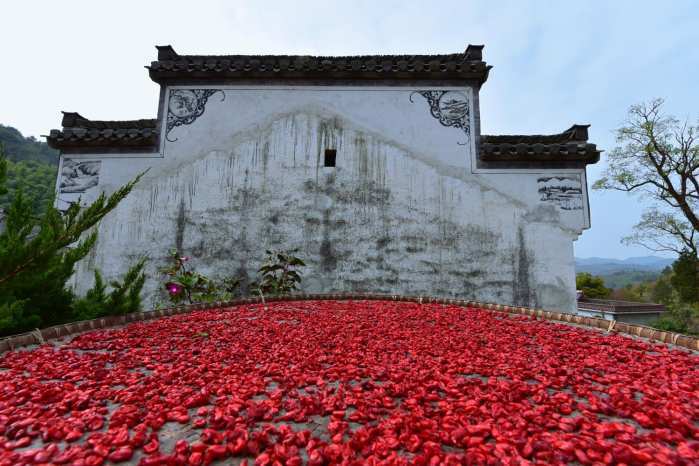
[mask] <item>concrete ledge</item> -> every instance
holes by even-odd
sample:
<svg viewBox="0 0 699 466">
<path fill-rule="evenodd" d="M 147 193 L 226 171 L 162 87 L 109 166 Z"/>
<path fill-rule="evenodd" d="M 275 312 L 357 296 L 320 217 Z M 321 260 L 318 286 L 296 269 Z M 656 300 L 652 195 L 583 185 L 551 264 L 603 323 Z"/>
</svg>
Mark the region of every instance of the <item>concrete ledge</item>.
<svg viewBox="0 0 699 466">
<path fill-rule="evenodd" d="M 548 320 L 584 326 L 611 332 L 616 332 L 657 342 L 667 343 L 699 352 L 699 338 L 672 332 L 665 331 L 646 326 L 577 315 L 568 313 L 488 303 L 459 299 L 428 296 L 410 296 L 364 293 L 331 293 L 311 294 L 299 293 L 294 294 L 260 297 L 248 297 L 224 302 L 200 303 L 139 312 L 120 316 L 110 316 L 91 320 L 68 323 L 7 337 L 0 339 L 0 353 L 25 346 L 43 343 L 47 340 L 73 335 L 87 331 L 114 327 L 130 323 L 187 313 L 199 310 L 234 307 L 239 305 L 262 304 L 269 302 L 313 300 L 379 300 L 409 302 L 429 304 L 445 304 L 473 308 L 480 308 L 498 312 L 528 316 L 543 320 Z"/>
</svg>

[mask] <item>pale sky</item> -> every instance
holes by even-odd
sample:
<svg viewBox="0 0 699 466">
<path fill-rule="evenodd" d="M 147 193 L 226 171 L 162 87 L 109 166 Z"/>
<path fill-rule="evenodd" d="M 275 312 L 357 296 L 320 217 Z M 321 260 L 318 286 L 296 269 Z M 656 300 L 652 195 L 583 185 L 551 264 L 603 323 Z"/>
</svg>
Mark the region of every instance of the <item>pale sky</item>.
<svg viewBox="0 0 699 466">
<path fill-rule="evenodd" d="M 467 44 L 485 44 L 484 59 L 494 67 L 481 92 L 481 114 L 483 134 L 557 133 L 574 123 L 591 124 L 590 139 L 607 152 L 615 145 L 613 130 L 622 122 L 630 105 L 656 97 L 665 98 L 667 112 L 696 122 L 699 115 L 699 1 L 449 1 L 260 1 L 89 1 L 4 1 L 0 29 L 2 64 L 0 75 L 0 123 L 18 128 L 24 134 L 39 137 L 60 126 L 61 110 L 76 111 L 90 119 L 128 119 L 156 117 L 158 86 L 150 80 L 144 67 L 156 58 L 155 45 L 171 44 L 181 54 L 302 54 L 335 55 L 407 53 L 450 53 L 463 51 Z M 625 194 L 590 191 L 592 226 L 576 241 L 576 255 L 622 258 L 650 254 L 646 249 L 621 245 L 620 238 L 630 232 L 640 215 L 644 202 Z M 598 178 L 605 162 L 604 154 L 600 163 L 588 168 L 589 184 Z"/>
</svg>

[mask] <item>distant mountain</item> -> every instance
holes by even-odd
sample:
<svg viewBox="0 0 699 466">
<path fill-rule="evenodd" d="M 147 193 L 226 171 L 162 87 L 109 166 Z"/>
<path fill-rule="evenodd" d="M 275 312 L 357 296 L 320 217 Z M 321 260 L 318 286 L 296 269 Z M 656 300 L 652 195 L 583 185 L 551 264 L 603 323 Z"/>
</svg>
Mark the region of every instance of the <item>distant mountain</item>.
<svg viewBox="0 0 699 466">
<path fill-rule="evenodd" d="M 576 273 L 586 272 L 603 278 L 606 286 L 610 288 L 621 288 L 629 284 L 633 285 L 657 279 L 663 269 L 673 263 L 674 259 L 665 258 L 653 256 L 644 256 L 642 257 L 636 257 L 620 260 L 621 259 L 601 258 L 596 257 L 590 258 L 576 258 L 575 263 Z"/>
<path fill-rule="evenodd" d="M 25 137 L 15 128 L 8 126 L 0 125 L 0 143 L 3 147 L 4 153 L 8 160 L 6 185 L 9 192 L 0 196 L 0 209 L 7 209 L 15 193 L 20 189 L 28 198 L 32 200 L 35 212 L 41 212 L 53 196 L 58 166 L 58 151 L 50 148 L 45 142 L 41 142 L 32 137 Z"/>
<path fill-rule="evenodd" d="M 631 270 L 629 271 L 624 271 L 614 272 L 610 274 L 603 274 L 599 275 L 604 281 L 605 286 L 609 288 L 616 289 L 623 288 L 628 285 L 636 285 L 641 283 L 654 281 L 658 279 L 661 274 L 659 271 L 647 271 Z"/>
<path fill-rule="evenodd" d="M 25 137 L 16 129 L 10 126 L 5 126 L 0 123 L 0 142 L 4 146 L 4 151 L 8 159 L 14 162 L 27 161 L 36 161 L 50 164 L 50 165 L 58 166 L 58 151 L 51 148 L 44 142 L 39 141 L 33 137 Z"/>
<path fill-rule="evenodd" d="M 645 256 L 641 257 L 635 257 L 624 259 L 600 258 L 596 257 L 590 258 L 575 258 L 576 272 L 586 272 L 598 275 L 607 275 L 618 272 L 636 271 L 659 272 L 674 262 L 674 259 L 652 256 Z"/>
</svg>

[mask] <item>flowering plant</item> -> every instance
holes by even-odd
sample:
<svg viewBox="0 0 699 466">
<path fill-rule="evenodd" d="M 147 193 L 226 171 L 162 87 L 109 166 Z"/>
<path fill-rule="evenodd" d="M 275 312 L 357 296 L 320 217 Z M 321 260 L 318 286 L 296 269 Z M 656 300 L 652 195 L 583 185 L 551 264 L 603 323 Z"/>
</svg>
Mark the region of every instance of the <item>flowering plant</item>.
<svg viewBox="0 0 699 466">
<path fill-rule="evenodd" d="M 161 270 L 167 277 L 164 286 L 170 301 L 174 303 L 182 303 L 225 301 L 239 294 L 240 280 L 236 277 L 227 277 L 217 282 L 202 274 L 193 270 L 189 265 L 190 257 L 182 255 L 178 250 L 170 250 L 170 257 L 172 262 L 170 266 Z M 250 283 L 249 288 L 253 293 L 276 294 L 287 293 L 296 290 L 301 281 L 301 274 L 297 269 L 306 265 L 300 258 L 293 255 L 294 251 L 282 252 L 266 250 L 267 258 L 258 271 L 259 279 Z"/>
<path fill-rule="evenodd" d="M 169 299 L 174 303 L 187 302 L 191 303 L 205 301 L 213 301 L 212 297 L 216 294 L 217 288 L 214 282 L 204 275 L 194 271 L 187 267 L 187 263 L 190 259 L 189 257 L 180 255 L 178 251 L 173 250 L 169 253 L 174 263 L 169 267 L 162 270 L 169 278 L 165 284 L 165 288 L 168 294 Z"/>
</svg>

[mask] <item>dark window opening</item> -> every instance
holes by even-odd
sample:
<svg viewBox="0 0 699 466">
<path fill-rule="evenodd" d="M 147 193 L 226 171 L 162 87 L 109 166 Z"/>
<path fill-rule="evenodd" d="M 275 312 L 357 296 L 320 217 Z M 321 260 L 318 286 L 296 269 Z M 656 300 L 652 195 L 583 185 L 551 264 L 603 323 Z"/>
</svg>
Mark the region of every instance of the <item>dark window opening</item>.
<svg viewBox="0 0 699 466">
<path fill-rule="evenodd" d="M 324 164 L 325 167 L 335 167 L 336 165 L 336 150 L 334 149 L 326 149 L 325 151 Z"/>
</svg>

